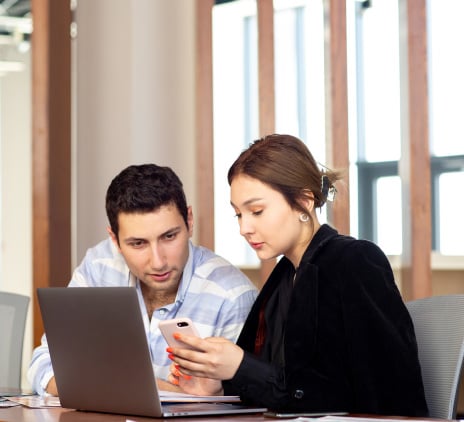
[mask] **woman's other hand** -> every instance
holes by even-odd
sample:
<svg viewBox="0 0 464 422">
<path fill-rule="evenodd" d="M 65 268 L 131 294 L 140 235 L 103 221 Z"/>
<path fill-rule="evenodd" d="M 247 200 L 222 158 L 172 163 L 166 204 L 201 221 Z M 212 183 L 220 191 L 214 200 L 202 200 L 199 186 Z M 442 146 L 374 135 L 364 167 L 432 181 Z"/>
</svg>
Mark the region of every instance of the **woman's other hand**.
<svg viewBox="0 0 464 422">
<path fill-rule="evenodd" d="M 235 374 L 243 358 L 244 353 L 242 349 L 232 342 L 224 338 L 218 337 L 211 337 L 204 339 L 192 336 L 175 333 L 175 338 L 187 345 L 191 346 L 196 350 L 176 347 L 167 349 L 170 358 L 177 366 L 176 368 L 184 375 L 188 375 L 195 377 L 209 378 L 219 380 L 227 380 L 232 378 Z"/>
</svg>

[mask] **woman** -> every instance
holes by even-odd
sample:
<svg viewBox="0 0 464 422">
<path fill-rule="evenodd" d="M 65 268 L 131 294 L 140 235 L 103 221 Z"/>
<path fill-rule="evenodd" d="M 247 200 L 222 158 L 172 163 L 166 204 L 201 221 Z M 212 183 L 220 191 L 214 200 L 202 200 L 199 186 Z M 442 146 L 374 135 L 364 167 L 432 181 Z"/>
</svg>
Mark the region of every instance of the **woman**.
<svg viewBox="0 0 464 422">
<path fill-rule="evenodd" d="M 183 348 L 167 348 L 173 362 L 170 380 L 188 392 L 202 394 L 239 394 L 243 401 L 267 407 L 274 410 L 343 412 L 411 416 L 427 416 L 427 410 L 413 325 L 396 285 L 390 265 L 384 253 L 373 243 L 340 235 L 327 224 L 320 225 L 316 211 L 335 193 L 334 184 L 341 176 L 337 171 L 321 170 L 303 142 L 289 135 L 271 135 L 256 141 L 241 154 L 229 170 L 228 179 L 231 189 L 231 203 L 236 213 L 241 233 L 263 261 L 282 256 L 261 291 L 248 317 L 236 345 L 222 338 L 203 339 L 177 334 L 176 338 L 199 350 L 194 351 Z"/>
</svg>

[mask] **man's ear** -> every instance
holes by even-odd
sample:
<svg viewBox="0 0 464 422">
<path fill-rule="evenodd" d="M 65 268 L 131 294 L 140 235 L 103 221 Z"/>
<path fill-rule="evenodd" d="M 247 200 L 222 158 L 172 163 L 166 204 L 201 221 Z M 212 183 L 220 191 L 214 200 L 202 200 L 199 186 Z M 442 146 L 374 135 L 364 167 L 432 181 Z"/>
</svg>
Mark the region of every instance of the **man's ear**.
<svg viewBox="0 0 464 422">
<path fill-rule="evenodd" d="M 188 206 L 187 213 L 187 223 L 189 235 L 190 238 L 193 234 L 193 225 L 194 221 L 193 214 L 192 206 Z"/>
<path fill-rule="evenodd" d="M 119 242 L 117 237 L 112 230 L 110 226 L 107 226 L 107 231 L 117 249 L 120 250 Z"/>
</svg>

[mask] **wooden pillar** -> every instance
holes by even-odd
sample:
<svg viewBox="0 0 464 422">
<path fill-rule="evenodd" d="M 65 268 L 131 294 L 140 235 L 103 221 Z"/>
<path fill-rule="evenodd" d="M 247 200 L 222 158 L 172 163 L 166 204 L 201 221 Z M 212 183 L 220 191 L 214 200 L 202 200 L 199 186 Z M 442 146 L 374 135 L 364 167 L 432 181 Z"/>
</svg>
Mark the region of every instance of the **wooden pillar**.
<svg viewBox="0 0 464 422">
<path fill-rule="evenodd" d="M 258 39 L 258 81 L 259 109 L 259 128 L 261 137 L 275 132 L 275 82 L 274 59 L 274 9 L 272 0 L 257 0 Z"/>
<path fill-rule="evenodd" d="M 196 136 L 197 148 L 197 196 L 199 205 L 195 211 L 198 222 L 198 243 L 204 246 L 214 250 L 214 176 L 213 159 L 213 91 L 212 50 L 212 9 L 215 0 L 196 0 L 196 50 L 197 54 L 196 65 L 196 114 L 197 132 Z"/>
<path fill-rule="evenodd" d="M 426 0 L 399 0 L 400 31 L 400 62 L 401 96 L 402 150 L 400 165 L 400 173 L 402 182 L 403 238 L 401 285 L 405 301 L 430 296 L 432 292 L 431 284 L 431 180 L 429 144 L 429 133 L 427 63 L 427 41 Z"/>
<path fill-rule="evenodd" d="M 275 83 L 274 60 L 274 9 L 272 0 L 257 0 L 258 43 L 258 85 L 259 107 L 259 125 L 260 137 L 275 133 Z M 260 272 L 260 287 L 264 284 L 275 265 L 275 260 L 261 261 Z"/>
<path fill-rule="evenodd" d="M 326 35 L 325 52 L 326 78 L 326 146 L 327 156 L 326 163 L 328 167 L 345 171 L 343 182 L 337 184 L 337 194 L 334 203 L 328 205 L 328 220 L 341 234 L 350 234 L 349 172 L 348 120 L 347 62 L 346 15 L 346 1 L 334 0 L 325 0 L 325 31 Z"/>
<path fill-rule="evenodd" d="M 70 33 L 71 14 L 69 2 L 46 0 L 32 0 L 31 6 L 33 23 L 33 30 L 31 38 L 32 54 L 32 100 L 33 184 L 33 293 L 34 345 L 38 345 L 43 331 L 42 321 L 35 292 L 38 287 L 65 285 L 69 282 L 71 271 L 71 112 L 71 74 Z"/>
</svg>

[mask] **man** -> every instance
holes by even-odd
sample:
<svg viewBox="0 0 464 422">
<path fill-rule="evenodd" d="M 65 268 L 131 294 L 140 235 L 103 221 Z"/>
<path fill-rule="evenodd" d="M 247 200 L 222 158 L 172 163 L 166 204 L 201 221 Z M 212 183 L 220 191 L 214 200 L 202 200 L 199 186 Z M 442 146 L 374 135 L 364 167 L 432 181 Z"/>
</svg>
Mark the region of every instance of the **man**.
<svg viewBox="0 0 464 422">
<path fill-rule="evenodd" d="M 158 328 L 159 321 L 184 316 L 191 317 L 202 337 L 221 336 L 236 340 L 257 294 L 255 286 L 234 266 L 208 249 L 193 245 L 190 240 L 193 230 L 193 216 L 191 207 L 187 205 L 181 181 L 171 169 L 153 164 L 129 166 L 113 179 L 106 193 L 106 211 L 110 226 L 108 228 L 109 238 L 89 249 L 80 265 L 75 269 L 69 287 L 133 286 L 137 289 L 156 377 L 161 389 L 171 389 L 172 385 L 164 381 L 169 374 L 170 361 L 166 349 L 167 345 Z M 58 395 L 46 339 L 44 334 L 40 345 L 34 350 L 28 373 L 28 378 L 34 391 L 40 394 Z"/>
</svg>

